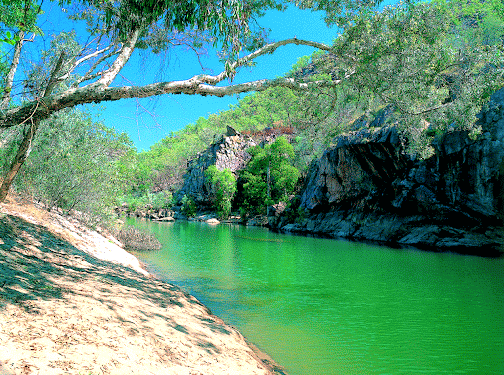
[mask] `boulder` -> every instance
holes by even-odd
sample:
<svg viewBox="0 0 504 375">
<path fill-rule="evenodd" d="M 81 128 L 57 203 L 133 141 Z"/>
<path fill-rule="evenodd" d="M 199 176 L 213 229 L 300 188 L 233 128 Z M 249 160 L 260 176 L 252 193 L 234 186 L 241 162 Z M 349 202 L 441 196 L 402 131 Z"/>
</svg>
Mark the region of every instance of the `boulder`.
<svg viewBox="0 0 504 375">
<path fill-rule="evenodd" d="M 155 220 L 155 221 L 170 222 L 175 221 L 175 218 L 171 216 L 165 216 L 167 217 L 163 217 Z"/>
</svg>

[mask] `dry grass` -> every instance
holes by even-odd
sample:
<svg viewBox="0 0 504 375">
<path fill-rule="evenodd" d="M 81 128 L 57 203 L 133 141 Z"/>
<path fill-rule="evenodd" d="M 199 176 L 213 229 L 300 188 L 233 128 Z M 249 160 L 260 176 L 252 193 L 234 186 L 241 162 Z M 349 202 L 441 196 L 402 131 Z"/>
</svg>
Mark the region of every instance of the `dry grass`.
<svg viewBox="0 0 504 375">
<path fill-rule="evenodd" d="M 124 245 L 125 249 L 138 251 L 157 250 L 161 249 L 162 245 L 153 235 L 143 232 L 132 226 L 127 226 L 119 231 L 117 237 Z"/>
</svg>

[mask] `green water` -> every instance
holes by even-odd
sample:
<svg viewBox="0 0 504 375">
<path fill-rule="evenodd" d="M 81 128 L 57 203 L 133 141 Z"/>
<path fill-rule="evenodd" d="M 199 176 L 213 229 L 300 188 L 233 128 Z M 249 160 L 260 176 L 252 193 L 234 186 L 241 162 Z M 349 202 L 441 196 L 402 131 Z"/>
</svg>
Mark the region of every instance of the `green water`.
<svg viewBox="0 0 504 375">
<path fill-rule="evenodd" d="M 271 356 L 292 374 L 504 374 L 504 259 L 489 259 L 451 254 L 441 254 L 410 250 L 400 250 L 343 241 L 276 234 L 263 229 L 189 222 L 163 223 L 135 221 L 135 225 L 151 230 L 164 245 L 161 251 L 140 254 L 141 258 L 166 280 L 181 286 L 199 299 L 217 315 L 236 327 L 251 341 Z"/>
</svg>

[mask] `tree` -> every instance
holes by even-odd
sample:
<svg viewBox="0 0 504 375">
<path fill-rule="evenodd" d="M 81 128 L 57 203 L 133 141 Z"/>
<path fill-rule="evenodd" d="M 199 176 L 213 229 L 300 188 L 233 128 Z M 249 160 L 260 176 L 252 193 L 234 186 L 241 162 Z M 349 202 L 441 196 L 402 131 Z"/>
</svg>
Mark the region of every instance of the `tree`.
<svg viewBox="0 0 504 375">
<path fill-rule="evenodd" d="M 252 148 L 248 150 L 252 157 L 246 168 L 241 174 L 242 182 L 243 207 L 250 212 L 264 213 L 267 206 L 283 200 L 287 200 L 289 195 L 293 192 L 300 175 L 299 171 L 291 164 L 295 156 L 292 145 L 291 146 L 284 136 L 278 138 L 271 144 L 267 144 L 262 148 L 258 146 Z"/>
<path fill-rule="evenodd" d="M 77 210 L 86 214 L 86 218 L 93 221 L 102 219 L 116 203 L 116 199 L 126 187 L 128 182 L 120 169 L 120 164 L 124 165 L 130 156 L 131 142 L 126 134 L 119 134 L 98 122 L 94 122 L 88 114 L 81 111 L 66 109 L 41 124 L 38 136 L 32 143 L 32 158 L 28 159 L 15 185 L 18 189 L 36 200 L 44 203 L 47 208 L 57 207 L 66 211 Z M 8 149 L 0 149 L 2 159 L 9 160 Z"/>
<path fill-rule="evenodd" d="M 289 1 L 239 1 L 225 0 L 214 2 L 203 0 L 186 1 L 152 0 L 147 1 L 125 0 L 119 1 L 84 0 L 71 2 L 71 18 L 87 21 L 89 36 L 85 44 L 81 45 L 77 52 L 63 53 L 47 68 L 44 84 L 34 89 L 27 101 L 14 103 L 13 107 L 7 108 L 7 98 L 12 99 L 12 91 L 6 89 L 0 119 L 0 129 L 25 125 L 24 139 L 0 188 L 0 202 L 4 200 L 15 176 L 28 156 L 31 143 L 41 121 L 64 109 L 87 103 L 117 100 L 124 98 L 139 98 L 167 94 L 193 94 L 222 96 L 245 92 L 265 90 L 270 87 L 279 86 L 297 89 L 305 89 L 311 86 L 333 86 L 339 82 L 331 81 L 304 83 L 291 79 L 283 78 L 217 86 L 220 82 L 233 79 L 239 68 L 251 65 L 257 57 L 274 52 L 279 47 L 290 44 L 306 45 L 330 52 L 331 47 L 321 43 L 293 38 L 272 43 L 265 43 L 265 31 L 256 25 L 256 19 L 269 9 L 283 9 Z M 225 61 L 223 72 L 215 75 L 198 74 L 191 78 L 178 81 L 154 82 L 141 87 L 129 86 L 114 86 L 115 79 L 127 63 L 136 49 L 146 49 L 154 53 L 168 49 L 176 44 L 185 43 L 198 52 L 207 41 L 221 47 L 220 54 Z M 361 0 L 353 2 L 305 1 L 295 2 L 302 7 L 315 6 L 326 10 L 332 15 L 342 10 L 344 5 L 346 10 L 354 10 L 364 5 L 375 6 L 375 1 Z M 16 5 L 23 4 L 33 9 L 36 2 L 15 0 Z M 19 62 L 16 51 L 12 56 L 12 64 L 17 68 Z M 59 5 L 68 5 L 68 1 L 60 0 Z M 24 29 L 19 22 L 18 30 Z M 4 22 L 7 27 L 13 27 Z"/>
<path fill-rule="evenodd" d="M 213 197 L 212 201 L 220 218 L 228 218 L 231 212 L 233 198 L 236 192 L 236 179 L 232 172 L 228 169 L 226 169 L 219 171 L 215 165 L 210 165 L 205 172 L 205 176 L 210 184 Z"/>
<path fill-rule="evenodd" d="M 334 88 L 313 88 L 300 92 L 281 87 L 275 87 L 246 96 L 228 110 L 203 118 L 166 138 L 139 156 L 137 180 L 139 186 L 150 181 L 152 191 L 172 189 L 180 182 L 188 159 L 209 145 L 216 135 L 222 134 L 228 125 L 241 132 L 256 132 L 268 127 L 287 127 L 297 135 L 292 143 L 295 149 L 295 165 L 302 173 L 306 171 L 312 160 L 320 155 L 331 143 L 336 136 L 355 127 L 362 120 L 374 120 L 375 114 L 391 102 L 396 105 L 396 112 L 387 121 L 396 121 L 399 117 L 411 152 L 421 156 L 428 156 L 432 130 L 436 128 L 436 134 L 452 123 L 468 127 L 472 126 L 471 120 L 485 99 L 485 95 L 460 96 L 446 105 L 454 90 L 446 87 L 449 80 L 454 87 L 468 88 L 477 93 L 480 88 L 489 92 L 503 81 L 495 78 L 500 72 L 496 69 L 490 74 L 477 67 L 480 62 L 467 60 L 466 70 L 475 70 L 470 74 L 454 74 L 460 65 L 451 57 L 442 61 L 438 56 L 458 56 L 452 52 L 454 44 L 468 52 L 481 50 L 482 44 L 500 40 L 503 22 L 491 18 L 496 12 L 489 10 L 481 14 L 479 23 L 475 24 L 462 20 L 474 12 L 455 7 L 437 8 L 430 6 L 405 12 L 392 8 L 370 18 L 368 27 L 357 24 L 339 38 L 346 41 L 353 32 L 353 39 L 346 48 L 354 48 L 360 69 L 349 79 Z M 323 80 L 330 76 L 337 76 L 342 63 L 331 53 L 323 53 L 319 51 L 300 59 L 285 76 L 303 80 Z M 258 191 L 253 196 L 258 198 L 253 207 L 265 201 L 267 186 L 264 184 L 264 198 L 258 193 L 263 180 L 257 179 L 256 183 L 248 183 Z M 398 40 L 398 34 L 404 39 L 401 47 L 393 48 L 383 41 Z M 428 32 L 421 32 L 422 39 L 416 36 L 418 29 L 434 30 L 430 38 Z M 449 68 L 440 72 L 430 68 L 436 64 Z M 433 105 L 437 110 L 412 112 L 419 108 L 428 109 Z M 441 23 L 437 31 L 428 25 L 433 22 Z M 483 53 L 479 61 L 490 58 L 490 53 Z M 432 45 L 432 35 L 437 35 L 436 43 Z M 431 122 L 426 131 L 425 122 Z M 479 81 L 475 86 L 473 77 Z M 437 84 L 421 83 L 430 81 Z"/>
</svg>

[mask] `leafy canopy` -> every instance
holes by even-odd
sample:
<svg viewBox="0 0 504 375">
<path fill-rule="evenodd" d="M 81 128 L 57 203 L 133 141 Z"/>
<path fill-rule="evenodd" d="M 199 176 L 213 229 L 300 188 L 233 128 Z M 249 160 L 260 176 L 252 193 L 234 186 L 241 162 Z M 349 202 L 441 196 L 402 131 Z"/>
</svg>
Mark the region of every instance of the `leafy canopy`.
<svg viewBox="0 0 504 375">
<path fill-rule="evenodd" d="M 263 149 L 259 146 L 253 147 L 248 150 L 252 157 L 246 169 L 240 174 L 243 182 L 243 208 L 250 212 L 255 212 L 264 214 L 267 206 L 288 199 L 288 196 L 293 192 L 300 175 L 299 170 L 292 165 L 294 157 L 294 151 L 292 146 L 285 137 L 281 136 L 275 140 L 272 144 L 266 144 Z"/>
<path fill-rule="evenodd" d="M 126 174 L 121 172 L 121 166 L 128 164 L 128 159 L 132 157 L 132 144 L 126 133 L 120 134 L 98 122 L 93 121 L 89 114 L 78 110 L 65 110 L 41 124 L 38 135 L 32 145 L 31 158 L 25 163 L 22 175 L 16 182 L 16 187 L 20 192 L 29 193 L 31 197 L 46 204 L 47 208 L 58 207 L 68 211 L 74 209 L 85 213 L 89 221 L 101 220 L 111 213 L 118 196 L 122 195 L 129 182 Z M 16 139 L 10 147 L 0 148 L 0 159 L 7 164 L 15 152 Z"/>
<path fill-rule="evenodd" d="M 219 171 L 215 165 L 209 166 L 205 172 L 205 176 L 211 187 L 213 198 L 212 200 L 215 208 L 220 218 L 226 218 L 230 216 L 234 196 L 237 190 L 236 179 L 232 172 L 228 169 L 226 169 Z"/>
<path fill-rule="evenodd" d="M 34 32 L 38 34 L 42 34 L 41 29 L 36 24 L 38 15 L 42 13 L 41 6 L 37 1 L 27 0 L 0 0 L 0 42 L 5 42 L 13 45 L 20 38 L 14 34 L 16 34 L 15 30 L 21 30 L 27 32 Z"/>
<path fill-rule="evenodd" d="M 348 25 L 351 19 L 360 11 L 376 7 L 383 0 L 321 0 L 317 1 L 309 0 L 207 0 L 82 0 L 73 2 L 75 11 L 73 17 L 87 20 L 90 32 L 99 33 L 104 32 L 115 39 L 124 40 L 135 30 L 144 30 L 143 37 L 157 33 L 162 29 L 171 32 L 187 33 L 192 30 L 214 41 L 214 46 L 222 47 L 224 57 L 237 57 L 239 52 L 243 50 L 252 51 L 263 45 L 269 32 L 258 24 L 258 19 L 269 10 L 284 10 L 292 4 L 300 8 L 324 11 L 326 15 L 325 19 L 328 24 Z"/>
</svg>

